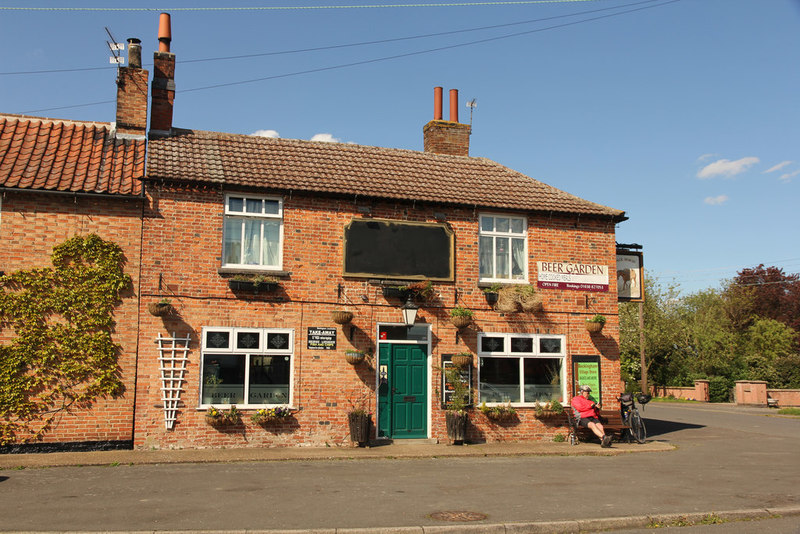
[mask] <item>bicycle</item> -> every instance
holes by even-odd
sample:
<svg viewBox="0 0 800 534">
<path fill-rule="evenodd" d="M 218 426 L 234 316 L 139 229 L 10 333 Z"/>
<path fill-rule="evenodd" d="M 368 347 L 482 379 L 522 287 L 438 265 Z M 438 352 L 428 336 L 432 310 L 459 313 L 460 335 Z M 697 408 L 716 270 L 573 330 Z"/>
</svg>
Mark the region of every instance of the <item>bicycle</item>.
<svg viewBox="0 0 800 534">
<path fill-rule="evenodd" d="M 638 443 L 643 445 L 646 441 L 646 430 L 644 422 L 636 406 L 632 393 L 624 393 L 619 398 L 621 413 L 623 422 L 629 427 L 626 434 L 628 443 L 632 437 Z M 647 394 L 639 393 L 636 398 L 642 407 L 651 400 L 652 396 Z"/>
</svg>

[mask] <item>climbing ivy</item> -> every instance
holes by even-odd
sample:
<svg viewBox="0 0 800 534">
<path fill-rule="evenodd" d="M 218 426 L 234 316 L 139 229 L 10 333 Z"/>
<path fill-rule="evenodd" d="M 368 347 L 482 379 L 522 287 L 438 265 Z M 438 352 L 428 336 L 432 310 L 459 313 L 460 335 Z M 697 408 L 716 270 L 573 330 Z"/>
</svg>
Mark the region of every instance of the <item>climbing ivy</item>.
<svg viewBox="0 0 800 534">
<path fill-rule="evenodd" d="M 10 342 L 0 345 L 0 444 L 39 439 L 65 414 L 79 408 L 89 408 L 98 397 L 119 396 L 124 390 L 117 362 L 120 346 L 113 342 L 111 335 L 115 325 L 113 310 L 121 300 L 120 292 L 131 285 L 131 277 L 123 272 L 124 257 L 118 245 L 92 234 L 84 237 L 76 236 L 55 247 L 51 257 L 53 267 L 19 271 L 0 277 L 0 329 Z"/>
</svg>

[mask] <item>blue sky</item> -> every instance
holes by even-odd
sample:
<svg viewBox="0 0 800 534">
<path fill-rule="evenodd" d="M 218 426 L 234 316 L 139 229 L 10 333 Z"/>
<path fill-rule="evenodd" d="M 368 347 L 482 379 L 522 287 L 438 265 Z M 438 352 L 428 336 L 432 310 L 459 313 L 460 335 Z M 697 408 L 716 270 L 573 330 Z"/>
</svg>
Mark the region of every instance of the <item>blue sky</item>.
<svg viewBox="0 0 800 534">
<path fill-rule="evenodd" d="M 800 238 L 798 232 L 800 189 L 800 0 L 608 0 L 478 3 L 425 0 L 415 5 L 389 0 L 276 0 L 217 2 L 204 0 L 136 3 L 151 10 L 130 10 L 130 2 L 0 2 L 0 111 L 69 119 L 114 121 L 115 69 L 109 65 L 106 26 L 117 41 L 141 38 L 146 69 L 157 45 L 158 12 L 172 13 L 172 50 L 177 58 L 174 126 L 246 134 L 264 131 L 286 138 L 322 138 L 368 145 L 422 150 L 422 126 L 433 117 L 433 87 L 460 89 L 460 122 L 470 122 L 466 101 L 476 98 L 470 154 L 496 161 L 572 194 L 626 211 L 630 219 L 617 227 L 617 242 L 643 244 L 646 268 L 665 282 L 676 281 L 687 292 L 715 286 L 742 268 L 764 263 L 800 273 Z"/>
</svg>

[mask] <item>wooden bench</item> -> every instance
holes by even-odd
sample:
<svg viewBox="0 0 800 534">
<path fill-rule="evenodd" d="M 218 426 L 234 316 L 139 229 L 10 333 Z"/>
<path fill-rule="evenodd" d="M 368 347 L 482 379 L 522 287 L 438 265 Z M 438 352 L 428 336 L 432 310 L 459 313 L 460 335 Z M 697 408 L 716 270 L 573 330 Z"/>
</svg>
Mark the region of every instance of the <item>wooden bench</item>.
<svg viewBox="0 0 800 534">
<path fill-rule="evenodd" d="M 600 410 L 600 417 L 601 422 L 607 435 L 612 435 L 615 441 L 621 441 L 624 437 L 629 443 L 631 439 L 628 425 L 624 423 L 619 409 L 613 409 L 609 410 Z M 566 414 L 568 424 L 570 431 L 569 440 L 572 445 L 576 445 L 582 440 L 587 441 L 590 439 L 599 440 L 595 434 L 587 427 L 582 427 L 578 425 L 578 420 L 571 407 L 565 407 L 564 413 Z"/>
</svg>

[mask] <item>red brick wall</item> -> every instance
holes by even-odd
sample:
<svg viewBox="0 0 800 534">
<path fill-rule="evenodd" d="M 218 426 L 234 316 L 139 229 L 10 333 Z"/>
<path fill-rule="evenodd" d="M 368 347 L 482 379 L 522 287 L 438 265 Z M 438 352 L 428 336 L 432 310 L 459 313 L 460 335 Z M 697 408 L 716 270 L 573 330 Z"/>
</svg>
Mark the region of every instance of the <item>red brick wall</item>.
<svg viewBox="0 0 800 534">
<path fill-rule="evenodd" d="M 66 195 L 34 193 L 16 193 L 7 191 L 3 197 L 0 215 L 0 270 L 8 273 L 22 269 L 52 267 L 50 259 L 53 247 L 76 235 L 96 234 L 119 245 L 125 254 L 126 263 L 123 270 L 133 278 L 133 284 L 115 311 L 116 329 L 113 335 L 114 341 L 123 347 L 118 362 L 126 390 L 120 398 L 99 399 L 90 410 L 64 416 L 44 438 L 45 442 L 62 442 L 131 440 L 133 436 L 133 399 L 134 393 L 138 311 L 138 277 L 140 257 L 142 201 L 138 200 L 81 197 Z M 5 331 L 2 341 L 7 343 L 9 332 Z"/>
<path fill-rule="evenodd" d="M 345 349 L 375 349 L 377 322 L 400 322 L 399 303 L 385 301 L 379 287 L 359 278 L 342 278 L 342 227 L 359 214 L 353 200 L 310 198 L 295 194 L 284 198 L 284 270 L 292 274 L 281 279 L 280 288 L 273 294 L 236 297 L 218 272 L 221 261 L 224 193 L 218 190 L 183 190 L 163 186 L 152 190 L 151 204 L 144 221 L 140 347 L 137 384 L 135 445 L 139 447 L 176 447 L 349 445 L 346 413 L 356 390 L 372 389 L 370 409 L 375 412 L 375 361 L 353 367 L 343 359 Z M 431 362 L 439 362 L 441 354 L 476 348 L 477 332 L 517 332 L 562 334 L 567 336 L 568 368 L 571 354 L 601 355 L 603 402 L 609 408 L 620 393 L 614 223 L 570 217 L 529 216 L 530 282 L 536 283 L 536 261 L 566 261 L 610 266 L 609 293 L 543 290 L 544 313 L 502 315 L 490 309 L 478 284 L 477 213 L 443 206 L 416 206 L 387 202 L 372 205 L 372 217 L 434 222 L 434 211 L 445 211 L 456 236 L 456 283 L 435 283 L 438 299 L 421 307 L 418 322 L 430 323 L 433 337 Z M 288 424 L 264 428 L 251 424 L 246 410 L 243 424 L 222 432 L 204 422 L 205 410 L 198 410 L 200 362 L 199 336 L 203 326 L 227 326 L 295 329 L 294 406 L 302 408 Z M 191 336 L 188 370 L 175 429 L 165 429 L 155 339 L 174 334 Z M 518 425 L 492 425 L 477 411 L 471 415 L 473 439 L 494 440 L 548 439 L 565 428 L 536 420 L 530 408 L 520 408 Z M 355 315 L 353 341 L 347 339 L 348 326 L 338 328 L 336 351 L 306 349 L 307 327 L 335 327 L 329 313 L 346 301 Z M 459 303 L 476 311 L 475 322 L 456 343 L 456 329 L 449 322 L 449 309 L 455 305 L 456 289 Z M 432 406 L 432 438 L 446 439 L 443 416 L 436 393 L 439 377 L 434 370 L 430 393 Z M 163 318 L 147 315 L 146 306 L 164 296 L 171 298 L 178 314 Z M 597 313 L 602 313 L 609 319 L 601 335 L 587 333 L 582 320 Z M 342 284 L 344 297 L 337 302 L 337 285 Z"/>
</svg>

